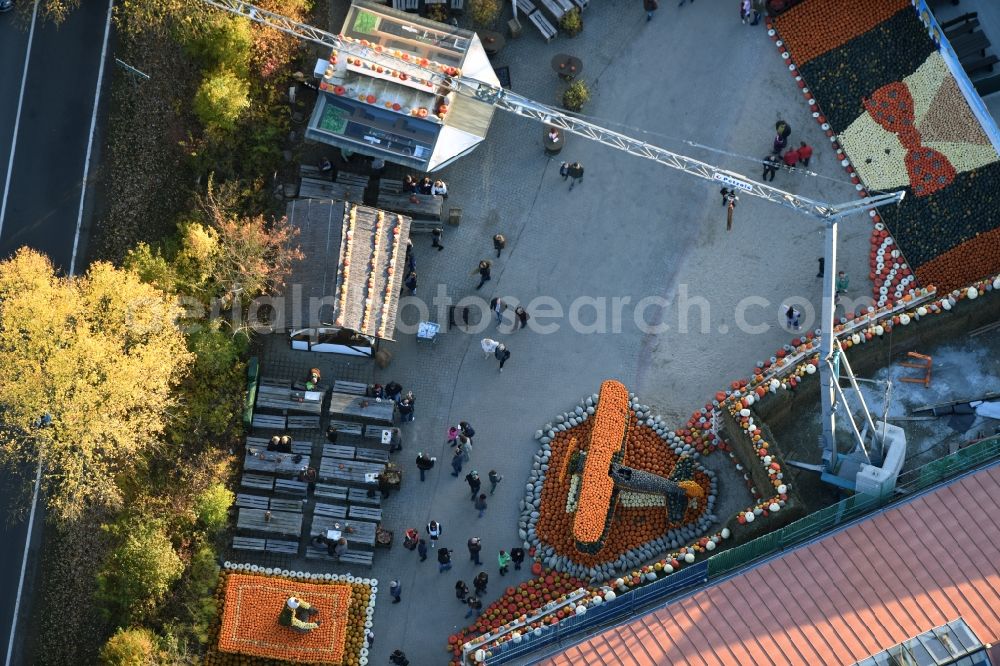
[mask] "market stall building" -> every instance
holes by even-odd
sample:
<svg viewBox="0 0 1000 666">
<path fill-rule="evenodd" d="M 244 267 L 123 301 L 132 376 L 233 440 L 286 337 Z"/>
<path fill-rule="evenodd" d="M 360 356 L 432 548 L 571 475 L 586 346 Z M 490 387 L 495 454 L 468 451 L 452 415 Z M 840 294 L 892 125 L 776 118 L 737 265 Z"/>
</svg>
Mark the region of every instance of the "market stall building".
<svg viewBox="0 0 1000 666">
<path fill-rule="evenodd" d="M 291 325 L 291 344 L 293 349 L 371 356 L 377 351 L 379 340 L 393 340 L 411 219 L 406 216 L 346 202 L 329 200 L 295 199 L 288 204 L 286 212 L 290 224 L 300 230 L 299 240 L 306 257 L 295 265 L 284 294 L 286 313 Z"/>
<path fill-rule="evenodd" d="M 314 74 L 320 81 L 320 92 L 306 131 L 307 138 L 426 172 L 435 171 L 473 150 L 485 138 L 494 110 L 492 104 L 461 96 L 438 87 L 427 80 L 422 68 L 428 68 L 446 74 L 458 74 L 496 86 L 500 85 L 478 36 L 474 33 L 425 19 L 381 5 L 357 1 L 349 9 L 341 34 L 344 39 L 371 47 L 371 60 L 352 59 L 334 49 L 328 59 L 317 61 Z M 414 65 L 401 64 L 399 58 Z"/>
</svg>

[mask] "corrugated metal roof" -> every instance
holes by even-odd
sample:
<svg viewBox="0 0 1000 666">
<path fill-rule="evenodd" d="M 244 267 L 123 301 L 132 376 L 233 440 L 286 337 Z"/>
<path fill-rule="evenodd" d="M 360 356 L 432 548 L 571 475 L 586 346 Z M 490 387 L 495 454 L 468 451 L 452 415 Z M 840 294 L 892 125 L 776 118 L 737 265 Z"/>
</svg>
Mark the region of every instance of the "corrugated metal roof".
<svg viewBox="0 0 1000 666">
<path fill-rule="evenodd" d="M 1000 465 L 994 465 L 761 565 L 741 575 L 725 580 L 661 609 L 601 633 L 541 663 L 552 666 L 576 664 L 767 665 L 851 664 L 961 616 L 985 644 L 1000 641 Z"/>
</svg>

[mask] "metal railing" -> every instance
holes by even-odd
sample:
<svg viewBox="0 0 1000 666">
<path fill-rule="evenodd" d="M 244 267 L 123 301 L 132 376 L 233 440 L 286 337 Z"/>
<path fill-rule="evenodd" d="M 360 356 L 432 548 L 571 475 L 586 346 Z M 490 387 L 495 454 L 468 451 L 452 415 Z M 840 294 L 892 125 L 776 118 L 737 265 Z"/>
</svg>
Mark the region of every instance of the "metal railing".
<svg viewBox="0 0 1000 666">
<path fill-rule="evenodd" d="M 1000 434 L 977 442 L 944 457 L 903 473 L 899 477 L 895 492 L 880 496 L 856 494 L 746 543 L 726 550 L 649 584 L 620 595 L 610 602 L 589 608 L 585 614 L 566 618 L 553 625 L 542 627 L 522 636 L 518 642 L 509 641 L 490 648 L 485 664 L 492 666 L 525 657 L 548 646 L 553 648 L 547 654 L 638 614 L 662 607 L 709 581 L 733 574 L 763 558 L 771 557 L 788 548 L 806 543 L 860 518 L 963 473 L 996 461 L 1000 456 Z"/>
</svg>

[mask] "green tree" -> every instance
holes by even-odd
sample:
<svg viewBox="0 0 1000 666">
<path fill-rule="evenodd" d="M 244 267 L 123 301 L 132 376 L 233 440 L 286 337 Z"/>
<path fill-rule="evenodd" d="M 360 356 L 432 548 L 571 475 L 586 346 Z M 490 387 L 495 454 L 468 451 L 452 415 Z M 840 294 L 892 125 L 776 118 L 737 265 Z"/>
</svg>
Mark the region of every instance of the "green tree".
<svg viewBox="0 0 1000 666">
<path fill-rule="evenodd" d="M 244 78 L 248 75 L 251 55 L 254 39 L 250 21 L 246 18 L 231 16 L 217 10 L 192 22 L 191 34 L 184 40 L 186 49 L 196 58 L 204 69 L 210 70 L 227 69 Z"/>
<path fill-rule="evenodd" d="M 469 0 L 469 8 L 472 21 L 477 25 L 485 27 L 489 27 L 493 25 L 499 15 L 501 8 L 499 0 Z"/>
<path fill-rule="evenodd" d="M 173 548 L 162 521 L 138 516 L 125 516 L 115 523 L 103 527 L 119 540 L 97 577 L 98 583 L 97 597 L 103 611 L 107 617 L 122 626 L 148 618 L 161 602 L 184 571 L 184 564 Z"/>
<path fill-rule="evenodd" d="M 135 273 L 96 262 L 83 278 L 57 277 L 49 258 L 25 247 L 0 265 L 0 364 L 5 374 L 0 386 L 0 403 L 4 411 L 4 428 L 0 433 L 0 460 L 15 469 L 34 465 L 40 455 L 44 462 L 42 481 L 50 510 L 55 518 L 70 521 L 90 506 L 118 506 L 122 503 L 121 478 L 132 476 L 158 444 L 175 403 L 171 392 L 186 372 L 192 358 L 174 321 L 179 311 L 162 291 L 141 282 Z M 46 427 L 37 427 L 44 414 Z"/>
<path fill-rule="evenodd" d="M 200 493 L 196 500 L 195 511 L 200 521 L 210 533 L 216 533 L 225 528 L 228 521 L 229 510 L 235 500 L 235 495 L 224 484 L 216 483 Z"/>
<path fill-rule="evenodd" d="M 154 666 L 160 662 L 157 636 L 149 629 L 138 627 L 129 629 L 120 629 L 109 639 L 101 650 L 100 659 L 102 664 L 106 666 Z"/>
<path fill-rule="evenodd" d="M 233 130 L 242 112 L 250 106 L 249 85 L 247 81 L 229 69 L 220 69 L 207 74 L 196 92 L 193 103 L 193 109 L 209 134 L 224 134 Z"/>
</svg>

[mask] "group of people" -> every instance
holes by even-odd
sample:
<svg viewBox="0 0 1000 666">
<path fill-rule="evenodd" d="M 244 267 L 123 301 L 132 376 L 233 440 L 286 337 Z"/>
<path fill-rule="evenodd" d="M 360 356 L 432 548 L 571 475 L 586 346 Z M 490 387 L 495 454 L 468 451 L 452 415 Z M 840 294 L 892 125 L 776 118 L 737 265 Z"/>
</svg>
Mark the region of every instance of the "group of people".
<svg viewBox="0 0 1000 666">
<path fill-rule="evenodd" d="M 432 181 L 430 177 L 425 177 L 419 180 L 410 175 L 405 175 L 403 182 L 404 190 L 409 193 L 431 195 L 440 195 L 447 200 L 448 192 L 447 184 L 440 179 Z"/>
<path fill-rule="evenodd" d="M 505 343 L 499 342 L 490 338 L 483 338 L 481 342 L 481 346 L 484 352 L 484 357 L 488 358 L 491 354 L 499 363 L 499 372 L 502 373 L 504 364 L 509 360 L 511 353 L 509 349 Z"/>
<path fill-rule="evenodd" d="M 369 397 L 373 397 L 377 400 L 391 400 L 396 404 L 396 408 L 399 413 L 402 422 L 411 422 L 415 420 L 414 410 L 415 408 L 415 396 L 412 390 L 404 392 L 404 387 L 394 380 L 383 386 L 377 383 L 371 386 Z M 328 430 L 327 436 L 333 444 L 336 440 L 336 435 L 333 435 L 333 439 L 330 439 L 331 434 Z"/>
<path fill-rule="evenodd" d="M 798 148 L 791 148 L 782 154 L 788 143 L 788 138 L 791 132 L 790 124 L 783 120 L 778 120 L 775 126 L 775 134 L 772 144 L 772 152 L 762 160 L 763 168 L 762 181 L 773 181 L 778 169 L 783 166 L 790 169 L 800 164 L 807 168 L 813 153 L 813 148 L 801 140 Z"/>
</svg>

